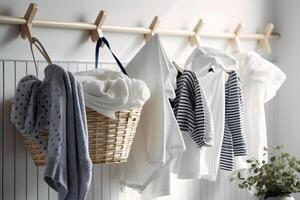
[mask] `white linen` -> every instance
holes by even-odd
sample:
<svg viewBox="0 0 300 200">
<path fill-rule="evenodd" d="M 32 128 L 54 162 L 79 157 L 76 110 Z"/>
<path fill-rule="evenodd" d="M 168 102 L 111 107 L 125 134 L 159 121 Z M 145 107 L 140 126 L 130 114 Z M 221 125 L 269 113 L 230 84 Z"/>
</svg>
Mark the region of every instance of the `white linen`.
<svg viewBox="0 0 300 200">
<path fill-rule="evenodd" d="M 182 152 L 176 157 L 172 163 L 172 172 L 177 175 L 177 178 L 182 179 L 200 179 L 204 175 L 209 173 L 204 157 L 203 153 L 205 148 L 211 148 L 214 144 L 215 131 L 213 119 L 213 115 L 206 95 L 201 83 L 199 83 L 201 91 L 203 104 L 205 113 L 205 131 L 204 136 L 214 136 L 209 138 L 205 140 L 209 142 L 209 146 L 204 146 L 203 148 L 199 148 L 190 136 L 190 134 L 182 131 L 182 135 L 185 142 L 186 147 L 186 151 Z"/>
<path fill-rule="evenodd" d="M 178 177 L 182 179 L 203 178 L 211 181 L 215 181 L 217 177 L 219 166 L 221 150 L 224 132 L 225 108 L 225 83 L 227 76 L 227 70 L 229 71 L 236 63 L 234 58 L 221 51 L 209 48 L 202 47 L 198 47 L 192 52 L 185 65 L 185 69 L 190 70 L 196 73 L 199 83 L 205 94 L 206 99 L 211 110 L 213 122 L 213 126 L 211 126 L 214 131 L 214 145 L 211 147 L 207 147 L 200 149 L 195 147 L 189 137 L 184 137 L 186 144 L 186 151 L 181 154 L 176 161 L 172 170 Z M 207 73 L 210 67 L 214 67 L 214 72 Z"/>
<path fill-rule="evenodd" d="M 203 103 L 205 115 L 205 135 L 206 139 L 205 139 L 207 143 L 207 146 L 213 146 L 214 144 L 214 136 L 215 134 L 214 121 L 212 113 L 210 106 L 208 102 L 207 96 L 204 89 L 202 87 L 201 82 L 199 82 L 200 87 L 203 100 Z"/>
<path fill-rule="evenodd" d="M 264 105 L 267 102 L 275 96 L 277 91 L 281 86 L 286 78 L 285 74 L 276 66 L 268 61 L 264 59 L 259 55 L 254 52 L 246 52 L 235 55 L 238 62 L 238 70 L 240 77 L 242 85 L 243 93 L 243 100 L 245 112 L 245 129 L 247 146 L 248 156 L 244 159 L 250 158 L 254 158 L 260 161 L 267 160 L 267 155 L 263 156 L 264 152 L 264 147 L 267 147 L 267 135 L 265 114 Z"/>
<path fill-rule="evenodd" d="M 183 137 L 186 145 L 186 151 L 180 154 L 176 159 L 172 165 L 172 172 L 176 174 L 179 179 L 185 179 L 204 178 L 213 181 L 216 179 L 218 171 L 219 165 L 219 161 L 224 131 L 225 103 L 225 94 L 224 81 L 225 77 L 222 71 L 219 70 L 214 73 L 208 73 L 206 76 L 199 78 L 199 82 L 205 92 L 206 99 L 209 106 L 211 110 L 211 114 L 214 121 L 213 124 L 215 125 L 210 128 L 214 130 L 214 145 L 211 147 L 205 147 L 200 149 L 196 146 L 192 140 L 187 134 L 183 133 Z"/>
<path fill-rule="evenodd" d="M 97 69 L 93 70 L 75 73 L 77 77 L 82 84 L 84 95 L 85 105 L 90 108 L 110 118 L 115 118 L 115 112 L 138 107 L 142 107 L 145 102 L 149 99 L 150 93 L 148 88 L 145 82 L 136 79 L 132 79 L 125 75 L 121 72 L 114 71 L 106 69 Z"/>
<path fill-rule="evenodd" d="M 126 68 L 129 76 L 143 80 L 149 87 L 151 94 L 150 99 L 145 103 L 141 117 L 132 146 L 128 161 L 120 166 L 121 178 L 120 176 L 121 183 L 129 187 L 134 188 L 142 192 L 148 185 L 161 176 L 160 175 L 164 171 L 168 172 L 167 168 L 171 160 L 180 152 L 185 151 L 185 146 L 178 126 L 170 104 L 169 99 L 174 98 L 175 96 L 176 76 L 177 72 L 175 68 L 167 58 L 164 50 L 161 45 L 158 35 L 154 35 L 129 63 Z M 167 193 L 165 191 L 159 191 L 157 188 L 151 192 L 153 196 Z"/>
</svg>

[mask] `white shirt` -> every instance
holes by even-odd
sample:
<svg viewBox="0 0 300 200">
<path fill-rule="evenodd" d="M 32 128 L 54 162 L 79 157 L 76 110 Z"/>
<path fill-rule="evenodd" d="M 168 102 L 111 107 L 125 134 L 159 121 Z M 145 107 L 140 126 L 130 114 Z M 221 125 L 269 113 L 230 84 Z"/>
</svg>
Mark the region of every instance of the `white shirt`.
<svg viewBox="0 0 300 200">
<path fill-rule="evenodd" d="M 241 80 L 244 98 L 243 99 L 245 114 L 245 129 L 247 148 L 248 154 L 247 158 L 254 158 L 260 160 L 260 161 L 267 160 L 267 156 L 263 156 L 264 152 L 264 147 L 267 147 L 267 138 L 266 123 L 264 105 L 267 102 L 275 96 L 277 91 L 280 87 L 284 81 L 286 77 L 284 73 L 276 66 L 268 61 L 264 59 L 259 55 L 254 52 L 238 53 L 236 57 L 238 64 L 238 70 Z"/>
<path fill-rule="evenodd" d="M 214 145 L 211 147 L 206 147 L 199 149 L 188 135 L 183 134 L 186 145 L 186 151 L 180 154 L 175 160 L 172 166 L 172 172 L 176 173 L 178 178 L 183 179 L 203 178 L 212 181 L 216 180 L 218 173 L 221 149 L 223 139 L 224 131 L 225 107 L 225 82 L 227 74 L 224 70 L 216 67 L 214 73 L 208 73 L 208 69 L 213 66 L 225 65 L 227 67 L 235 64 L 234 59 L 221 52 L 220 51 L 206 48 L 198 47 L 193 52 L 186 62 L 185 69 L 195 72 L 202 90 L 204 91 L 206 103 L 210 109 L 206 109 L 206 111 L 211 111 L 211 117 L 213 121 L 210 125 L 211 129 L 206 129 L 206 131 L 213 131 L 214 135 Z"/>
<path fill-rule="evenodd" d="M 189 133 L 182 132 L 183 138 L 185 142 L 186 147 L 186 151 L 182 152 L 178 157 L 176 157 L 172 165 L 172 172 L 176 174 L 179 179 L 189 179 L 200 178 L 204 175 L 209 174 L 209 169 L 205 157 L 205 155 L 209 149 L 214 148 L 215 143 L 220 144 L 219 140 L 222 139 L 221 135 L 217 135 L 217 139 L 212 147 L 205 147 L 199 148 L 195 142 L 194 142 Z M 206 95 L 204 85 L 199 81 L 201 86 L 201 90 L 203 95 L 203 103 L 205 111 L 205 134 L 210 133 L 208 134 L 214 135 L 214 139 L 215 141 L 216 136 L 214 132 L 215 132 L 215 128 L 213 125 L 213 118 L 210 106 L 213 99 L 210 91 L 209 96 Z M 220 82 L 216 82 L 213 80 L 214 76 L 217 80 L 222 77 L 212 73 L 205 77 L 207 82 L 214 83 L 222 83 Z M 214 85 L 210 85 L 212 90 L 220 88 L 218 84 Z M 222 96 L 222 91 L 219 91 L 220 93 Z M 220 132 L 218 133 L 222 132 L 223 128 Z"/>
<path fill-rule="evenodd" d="M 150 98 L 143 107 L 140 121 L 137 128 L 136 133 L 131 149 L 129 157 L 127 162 L 121 165 L 121 183 L 127 186 L 141 191 L 145 189 L 151 182 L 157 178 L 161 171 L 165 169 L 173 158 L 179 153 L 185 150 L 185 145 L 168 99 L 175 98 L 176 75 L 177 73 L 176 69 L 167 58 L 164 50 L 161 45 L 158 35 L 154 35 L 147 43 L 128 64 L 126 69 L 130 77 L 142 80 L 146 83 L 150 91 Z M 155 191 L 158 193 L 161 191 Z"/>
</svg>

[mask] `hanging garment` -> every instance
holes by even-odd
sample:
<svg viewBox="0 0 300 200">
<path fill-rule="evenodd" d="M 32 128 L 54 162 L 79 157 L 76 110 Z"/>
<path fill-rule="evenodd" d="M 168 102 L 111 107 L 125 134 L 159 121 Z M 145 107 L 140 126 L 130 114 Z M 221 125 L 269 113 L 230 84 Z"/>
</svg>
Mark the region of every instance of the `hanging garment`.
<svg viewBox="0 0 300 200">
<path fill-rule="evenodd" d="M 185 138 L 186 146 L 187 150 L 182 155 L 182 163 L 190 163 L 185 166 L 175 162 L 177 166 L 173 170 L 178 176 L 178 178 L 203 178 L 212 181 L 216 180 L 220 163 L 222 143 L 224 138 L 225 118 L 225 85 L 228 75 L 227 70 L 235 66 L 236 62 L 234 58 L 221 51 L 214 49 L 202 47 L 198 47 L 192 52 L 185 65 L 185 69 L 195 72 L 200 85 L 203 90 L 208 103 L 213 121 L 212 128 L 214 131 L 214 145 L 209 148 L 196 149 L 194 145 L 188 145 L 188 140 L 190 139 Z M 213 72 L 209 72 L 211 68 L 215 68 Z M 196 158 L 195 162 L 193 162 L 193 158 Z"/>
<path fill-rule="evenodd" d="M 223 72 L 219 70 L 214 73 L 209 73 L 200 79 L 198 79 L 200 87 L 202 91 L 203 101 L 205 113 L 205 124 L 207 124 L 205 131 L 209 135 L 213 135 L 213 146 L 211 147 L 199 148 L 189 135 L 183 133 L 183 138 L 185 142 L 186 147 L 186 151 L 182 152 L 179 156 L 175 158 L 171 169 L 174 174 L 176 174 L 179 179 L 197 179 L 202 178 L 206 175 L 209 180 L 214 174 L 216 178 L 216 175 L 218 167 L 218 162 L 220 155 L 221 144 L 223 137 L 223 128 L 222 123 L 224 123 L 224 105 L 222 106 L 225 96 L 224 91 L 224 76 L 221 76 Z M 218 122 L 216 127 L 213 125 Z M 208 93 L 205 91 L 208 90 Z"/>
<path fill-rule="evenodd" d="M 137 189 L 141 191 L 147 187 L 170 162 L 180 152 L 184 151 L 185 147 L 184 143 L 171 106 L 168 100 L 175 98 L 176 76 L 178 72 L 167 58 L 164 50 L 160 42 L 158 35 L 154 35 L 129 63 L 126 68 L 129 76 L 138 79 L 143 80 L 149 88 L 151 96 L 144 106 L 132 146 L 128 161 L 120 166 L 121 176 L 121 183 L 129 187 Z"/>
<path fill-rule="evenodd" d="M 248 155 L 247 158 L 254 158 L 260 161 L 267 160 L 267 155 L 264 156 L 264 147 L 267 147 L 267 139 L 266 122 L 265 115 L 264 104 L 270 100 L 275 96 L 277 91 L 281 86 L 286 78 L 285 74 L 276 66 L 263 58 L 255 52 L 247 52 L 243 53 L 240 53 L 235 56 L 238 62 L 238 71 L 240 76 L 243 92 L 243 99 L 245 110 L 245 129 Z"/>
<path fill-rule="evenodd" d="M 245 137 L 244 126 L 244 112 L 242 98 L 242 94 L 239 80 L 238 75 L 235 71 L 229 72 L 229 77 L 225 85 L 225 123 L 224 136 L 222 144 L 220 163 L 220 169 L 230 171 L 234 170 L 234 157 L 240 156 L 244 156 L 247 154 Z"/>
<path fill-rule="evenodd" d="M 214 122 L 211 109 L 206 95 L 204 90 L 199 82 L 200 81 L 198 81 L 202 96 L 204 110 L 205 116 L 205 120 L 204 118 L 205 124 L 205 134 L 207 138 L 206 141 L 207 146 L 213 146 L 214 144 L 214 136 L 215 132 L 214 127 Z"/>
<path fill-rule="evenodd" d="M 22 78 L 18 84 L 14 103 L 12 108 L 11 119 L 17 130 L 26 137 L 32 138 L 43 150 L 47 151 L 47 165 L 45 171 L 44 178 L 49 186 L 58 192 L 58 199 L 63 200 L 67 199 L 74 200 L 72 199 L 85 200 L 91 181 L 92 164 L 88 152 L 88 140 L 84 101 L 83 100 L 82 86 L 72 73 L 65 70 L 61 67 L 51 64 L 46 67 L 45 72 L 45 78 L 42 82 L 32 75 Z M 46 141 L 37 134 L 39 129 L 44 129 L 48 130 L 48 141 Z"/>
<path fill-rule="evenodd" d="M 178 155 L 171 164 L 172 168 L 172 172 L 177 175 L 177 178 L 182 179 L 197 179 L 201 178 L 203 174 L 208 174 L 207 166 L 203 159 L 203 152 L 206 147 L 200 149 L 190 136 L 183 131 L 182 130 L 182 135 L 186 146 L 186 150 Z M 205 124 L 204 135 L 208 136 L 209 139 L 206 139 L 206 146 L 213 146 L 214 142 L 214 126 L 213 121 L 212 114 L 205 92 L 201 86 L 201 84 L 199 84 L 200 91 L 201 93 L 204 111 L 205 115 L 204 122 Z"/>
<path fill-rule="evenodd" d="M 211 114 L 207 104 L 205 95 L 202 91 L 195 75 L 193 72 L 186 70 L 177 76 L 176 98 L 170 102 L 172 106 L 183 137 L 186 146 L 192 146 L 197 153 L 201 147 L 205 147 L 213 145 L 213 131 Z M 171 162 L 171 164 L 165 167 L 157 174 L 155 179 L 151 183 L 143 193 L 143 199 L 152 199 L 159 196 L 170 195 L 171 173 L 171 167 L 176 168 L 179 172 L 188 171 L 188 175 L 185 174 L 184 179 L 191 175 L 194 179 L 196 174 L 190 174 L 190 171 L 194 172 L 197 171 L 198 165 L 194 165 L 199 157 L 196 155 L 185 151 L 178 154 Z M 198 133 L 202 137 L 196 137 Z M 187 151 L 192 148 L 187 147 Z M 193 133 L 193 138 L 192 140 L 191 133 Z M 197 143 L 198 139 L 202 139 L 201 140 Z M 182 167 L 185 170 L 181 170 Z M 187 156 L 183 155 L 187 154 Z"/>
<path fill-rule="evenodd" d="M 202 98 L 201 90 L 196 76 L 194 72 L 187 70 L 185 70 L 177 79 L 176 97 L 172 103 L 173 108 L 176 119 L 180 128 L 181 132 L 185 132 L 190 135 L 193 140 L 198 146 L 200 148 L 205 145 L 206 146 L 212 146 L 213 135 L 205 135 L 205 112 L 203 103 Z"/>
<path fill-rule="evenodd" d="M 148 88 L 144 81 L 133 79 L 130 78 L 121 72 L 114 71 L 106 69 L 97 69 L 88 71 L 81 72 L 77 72 L 76 75 L 79 80 L 82 84 L 84 96 L 85 104 L 88 107 L 110 118 L 115 119 L 115 112 L 123 110 L 130 109 L 143 106 L 145 102 L 149 99 L 150 93 Z"/>
<path fill-rule="evenodd" d="M 174 158 L 169 159 L 168 163 L 167 163 L 153 174 L 153 178 L 147 187 L 142 191 L 140 191 L 142 195 L 143 199 L 151 199 L 162 196 L 169 195 L 171 194 L 170 188 L 171 182 L 171 167 L 173 160 L 178 158 L 182 152 L 181 150 L 179 154 L 178 152 Z M 171 123 L 177 122 L 174 120 L 176 120 L 171 107 L 170 103 L 166 100 L 165 105 L 167 107 L 171 109 L 167 109 L 168 113 L 166 114 L 172 116 L 169 126 L 167 126 L 167 131 L 175 131 L 168 128 L 169 127 L 175 126 Z M 171 134 L 169 139 L 168 137 L 167 140 L 172 140 L 172 136 Z M 178 130 L 180 129 L 176 129 L 176 131 Z M 195 144 L 194 140 L 193 143 Z"/>
</svg>

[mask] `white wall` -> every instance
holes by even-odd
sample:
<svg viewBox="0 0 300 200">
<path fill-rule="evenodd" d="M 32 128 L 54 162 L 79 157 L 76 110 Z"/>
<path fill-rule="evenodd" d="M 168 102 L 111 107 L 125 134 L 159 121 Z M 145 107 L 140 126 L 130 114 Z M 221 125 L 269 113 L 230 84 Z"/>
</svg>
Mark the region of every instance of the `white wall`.
<svg viewBox="0 0 300 200">
<path fill-rule="evenodd" d="M 277 143 L 284 144 L 287 150 L 300 157 L 300 149 L 299 145 L 300 137 L 299 131 L 300 95 L 299 87 L 300 81 L 299 77 L 300 73 L 299 53 L 300 51 L 300 27 L 297 21 L 300 17 L 299 6 L 300 8 L 300 1 L 294 0 L 289 0 L 288 3 L 278 0 L 276 3 L 276 16 L 275 20 L 279 30 L 282 35 L 281 39 L 276 43 L 275 56 L 278 64 L 288 77 L 285 83 L 278 94 L 278 122 Z"/>
<path fill-rule="evenodd" d="M 207 22 L 203 30 L 220 31 L 233 31 L 235 27 L 240 21 L 244 22 L 246 26 L 244 31 L 255 32 L 263 28 L 266 23 L 272 21 L 272 0 L 212 0 L 208 1 L 204 0 L 150 0 L 146 1 L 132 0 L 115 0 L 111 1 L 97 0 L 84 1 L 76 0 L 55 0 L 49 1 L 37 0 L 39 8 L 36 18 L 41 19 L 94 22 L 98 12 L 102 9 L 107 11 L 108 17 L 105 23 L 110 25 L 133 26 L 139 26 L 148 27 L 155 15 L 161 16 L 162 22 L 160 27 L 165 28 L 188 29 L 192 29 L 199 18 L 203 17 Z M 84 32 L 80 31 L 44 29 L 34 29 L 35 34 L 45 45 L 53 60 L 94 60 L 94 46 L 89 38 L 88 31 Z M 24 59 L 31 58 L 27 42 L 23 41 L 18 35 L 19 27 L 13 26 L 0 26 L 0 58 Z M 129 60 L 143 43 L 142 37 L 140 36 L 113 34 L 109 34 L 108 37 L 122 60 Z M 186 59 L 186 55 L 191 50 L 188 45 L 186 38 L 182 39 L 174 37 L 170 37 L 164 39 L 167 51 L 172 59 L 181 60 Z M 0 14 L 6 14 L 18 16 L 23 16 L 30 2 L 31 1 L 7 0 L 0 0 Z M 204 41 L 204 44 L 213 45 L 217 47 L 224 47 L 225 43 L 214 43 Z M 251 43 L 250 48 L 254 47 L 255 43 Z"/>
<path fill-rule="evenodd" d="M 299 128 L 300 117 L 299 119 L 300 107 L 300 92 L 299 88 L 300 82 L 300 66 L 299 62 L 300 42 L 300 27 L 298 22 L 300 17 L 299 7 L 300 9 L 300 1 L 296 0 L 290 0 L 286 1 L 276 0 L 275 7 L 275 22 L 279 31 L 282 35 L 281 39 L 276 44 L 275 53 L 274 57 L 275 57 L 279 66 L 286 74 L 288 78 L 278 94 L 277 102 L 278 108 L 277 106 L 276 141 L 277 144 L 283 144 L 286 150 L 298 158 L 300 158 L 300 148 L 299 143 L 300 139 Z M 300 195 L 298 197 L 300 200 Z"/>
<path fill-rule="evenodd" d="M 149 1 L 127 0 L 100 1 L 96 0 L 85 1 L 75 0 L 58 0 L 46 1 L 38 0 L 39 10 L 36 19 L 45 19 L 93 22 L 101 8 L 108 12 L 108 17 L 105 23 L 110 25 L 133 26 L 147 27 L 155 15 L 161 16 L 162 22 L 160 27 L 164 28 L 187 29 L 192 29 L 199 18 L 204 17 L 206 24 L 203 31 L 232 31 L 240 21 L 245 23 L 245 32 L 255 32 L 262 29 L 265 24 L 273 21 L 273 0 L 212 0 L 208 1 L 204 0 L 153 0 Z M 33 164 L 29 154 L 25 152 L 21 139 L 9 122 L 9 98 L 14 95 L 14 88 L 17 80 L 33 67 L 32 62 L 15 62 L 14 60 L 31 60 L 28 43 L 19 37 L 19 27 L 0 25 L 0 60 L 13 60 L 0 62 L 0 136 L 0 176 L 2 180 L 0 184 L 0 200 L 21 199 L 31 200 L 40 199 L 56 199 L 56 194 L 46 186 L 42 179 L 44 169 L 41 167 L 37 168 Z M 34 29 L 34 33 L 44 44 L 53 60 L 64 60 L 73 61 L 63 65 L 72 70 L 83 70 L 94 66 L 75 62 L 80 60 L 93 61 L 94 57 L 94 45 L 90 40 L 88 32 L 69 30 Z M 213 183 L 205 183 L 197 181 L 173 181 L 173 195 L 161 199 L 172 200 L 190 200 L 194 199 L 209 200 L 244 200 L 249 198 L 248 194 L 240 192 L 234 187 L 229 186 L 226 179 Z M 97 166 L 94 171 L 93 185 L 89 194 L 89 200 L 121 200 L 126 199 L 130 200 L 139 199 L 138 195 L 131 191 L 120 192 L 120 187 L 118 180 L 114 178 L 116 168 L 105 166 Z M 119 34 L 107 34 L 113 48 L 122 61 L 129 61 L 143 44 L 142 36 Z M 167 52 L 172 60 L 183 62 L 192 49 L 187 42 L 187 38 L 169 37 L 162 37 Z M 30 2 L 14 0 L 0 0 L 0 15 L 8 15 L 23 16 Z M 228 42 L 224 41 L 203 40 L 201 44 L 226 50 Z M 255 49 L 256 42 L 242 42 L 242 49 Z M 105 50 L 101 50 L 103 60 L 110 60 L 111 58 Z M 40 63 L 40 70 L 44 67 L 45 63 Z"/>
</svg>

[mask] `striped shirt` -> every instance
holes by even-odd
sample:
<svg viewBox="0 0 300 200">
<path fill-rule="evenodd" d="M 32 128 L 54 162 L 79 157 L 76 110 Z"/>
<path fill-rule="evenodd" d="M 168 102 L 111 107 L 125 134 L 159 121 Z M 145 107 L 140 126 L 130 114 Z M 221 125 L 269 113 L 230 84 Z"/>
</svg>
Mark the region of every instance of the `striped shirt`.
<svg viewBox="0 0 300 200">
<path fill-rule="evenodd" d="M 205 113 L 202 98 L 200 86 L 196 76 L 194 72 L 187 70 L 185 70 L 177 80 L 176 97 L 172 103 L 174 113 L 181 131 L 185 131 L 189 133 L 194 142 L 195 141 L 199 148 L 205 145 L 205 140 L 204 136 L 205 128 Z"/>
<path fill-rule="evenodd" d="M 225 85 L 225 119 L 224 136 L 222 144 L 221 154 L 220 161 L 220 168 L 224 170 L 231 171 L 234 169 L 234 156 L 243 156 L 247 154 L 246 149 L 244 125 L 242 94 L 240 83 L 238 75 L 235 71 L 229 73 L 228 80 Z"/>
</svg>

